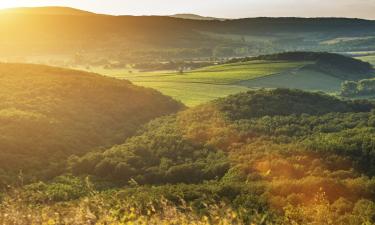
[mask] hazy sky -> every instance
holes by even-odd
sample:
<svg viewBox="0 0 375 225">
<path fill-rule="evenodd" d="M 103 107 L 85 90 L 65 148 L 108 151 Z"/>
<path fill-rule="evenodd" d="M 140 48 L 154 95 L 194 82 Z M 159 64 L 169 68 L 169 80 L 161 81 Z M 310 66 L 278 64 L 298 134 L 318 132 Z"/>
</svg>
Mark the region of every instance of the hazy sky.
<svg viewBox="0 0 375 225">
<path fill-rule="evenodd" d="M 375 19 L 375 0 L 0 0 L 0 8 L 4 8 L 24 6 L 49 6 L 54 5 L 74 7 L 100 13 L 130 15 L 163 15 L 179 13 L 193 13 L 207 16 L 226 17 L 236 18 L 241 17 L 272 16 L 290 16 L 313 17 L 324 16 L 351 17 Z"/>
</svg>

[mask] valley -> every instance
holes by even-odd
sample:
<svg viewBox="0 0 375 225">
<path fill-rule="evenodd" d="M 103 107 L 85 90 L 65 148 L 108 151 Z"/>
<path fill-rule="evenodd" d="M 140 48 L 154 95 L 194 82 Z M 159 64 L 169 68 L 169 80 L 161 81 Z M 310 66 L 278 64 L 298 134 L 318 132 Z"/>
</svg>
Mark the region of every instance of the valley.
<svg viewBox="0 0 375 225">
<path fill-rule="evenodd" d="M 369 225 L 375 223 L 375 20 L 326 17 L 259 17 L 235 19 L 186 13 L 167 13 L 163 16 L 108 15 L 69 7 L 49 6 L 2 9 L 0 2 L 0 224 L 8 225 L 106 225 L 142 224 L 189 225 L 333 225 Z M 125 2 L 118 2 L 111 7 L 123 7 Z M 282 3 L 268 6 L 280 8 Z"/>
</svg>

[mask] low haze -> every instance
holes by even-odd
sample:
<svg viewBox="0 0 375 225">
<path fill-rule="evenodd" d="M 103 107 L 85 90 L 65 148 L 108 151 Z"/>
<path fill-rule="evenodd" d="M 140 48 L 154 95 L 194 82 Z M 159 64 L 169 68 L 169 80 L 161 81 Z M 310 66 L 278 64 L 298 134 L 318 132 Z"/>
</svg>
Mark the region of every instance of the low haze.
<svg viewBox="0 0 375 225">
<path fill-rule="evenodd" d="M 0 8 L 6 8 L 26 6 L 69 6 L 99 13 L 119 15 L 166 15 L 178 13 L 192 13 L 207 16 L 211 16 L 231 18 L 267 16 L 270 17 L 287 17 L 291 16 L 302 17 L 345 17 L 358 18 L 375 19 L 375 0 L 332 0 L 328 1 L 318 0 L 221 0 L 210 0 L 202 1 L 194 0 L 188 1 L 166 0 L 98 0 L 94 1 L 90 0 L 43 0 L 20 0 L 14 1 L 2 0 L 0 3 Z"/>
</svg>

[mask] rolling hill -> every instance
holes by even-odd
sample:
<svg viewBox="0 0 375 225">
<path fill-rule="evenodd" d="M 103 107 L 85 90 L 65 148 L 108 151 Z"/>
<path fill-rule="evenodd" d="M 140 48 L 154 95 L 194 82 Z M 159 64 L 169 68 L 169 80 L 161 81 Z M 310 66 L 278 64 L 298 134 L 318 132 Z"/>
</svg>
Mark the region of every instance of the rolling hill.
<svg viewBox="0 0 375 225">
<path fill-rule="evenodd" d="M 141 62 L 145 60 L 156 60 L 187 59 L 219 57 L 223 58 L 263 54 L 284 51 L 307 50 L 345 51 L 366 50 L 374 50 L 371 42 L 352 43 L 344 46 L 323 44 L 336 39 L 374 37 L 375 22 L 368 20 L 337 18 L 249 18 L 220 21 L 216 20 L 189 20 L 164 16 L 120 16 L 100 15 L 67 8 L 22 8 L 20 9 L 10 9 L 0 15 L 0 49 L 2 53 L 2 58 L 12 61 L 19 60 L 23 57 L 29 60 L 44 56 L 49 59 L 63 57 L 64 60 L 73 60 L 77 53 L 82 54 L 84 63 L 92 64 L 99 59 L 108 59 L 128 63 Z"/>
<path fill-rule="evenodd" d="M 114 182 L 127 182 L 132 178 L 136 179 L 137 183 L 143 184 L 184 183 L 195 183 L 224 176 L 228 169 L 228 162 L 221 149 L 228 154 L 228 143 L 221 142 L 228 138 L 228 142 L 244 141 L 238 137 L 226 136 L 221 140 L 214 129 L 221 129 L 233 122 L 242 120 L 246 123 L 253 119 L 257 120 L 266 117 L 285 117 L 295 115 L 320 116 L 332 113 L 353 113 L 370 112 L 375 106 L 372 102 L 359 102 L 343 101 L 331 96 L 294 90 L 282 89 L 268 90 L 263 90 L 246 92 L 219 99 L 168 117 L 161 118 L 151 122 L 147 125 L 136 135 L 128 139 L 121 145 L 115 146 L 102 152 L 91 152 L 81 158 L 72 159 L 72 170 L 77 174 L 89 174 L 108 179 Z M 252 130 L 258 127 L 245 127 L 244 131 Z M 232 132 L 232 126 L 227 132 Z M 198 133 L 201 128 L 202 136 Z M 253 135 L 260 135 L 261 132 Z"/>
<path fill-rule="evenodd" d="M 1 181 L 6 184 L 6 179 L 14 179 L 19 172 L 29 175 L 32 170 L 34 175 L 38 174 L 49 175 L 58 169 L 58 165 L 71 154 L 83 154 L 95 148 L 107 147 L 121 142 L 127 137 L 133 134 L 138 127 L 154 118 L 175 112 L 184 107 L 180 104 L 154 90 L 135 86 L 127 81 L 110 78 L 95 74 L 40 65 L 22 64 L 10 64 L 0 63 L 0 125 L 0 159 Z"/>
<path fill-rule="evenodd" d="M 198 214 L 203 210 L 213 210 L 208 206 L 216 203 L 223 207 L 230 205 L 237 212 L 243 212 L 234 215 L 245 224 L 249 221 L 265 222 L 271 224 L 294 224 L 289 221 L 305 221 L 301 224 L 315 223 L 323 225 L 334 219 L 345 224 L 352 219 L 363 221 L 374 221 L 375 194 L 374 139 L 374 103 L 366 101 L 346 101 L 330 96 L 318 93 L 311 93 L 298 90 L 276 89 L 252 91 L 230 96 L 183 111 L 171 116 L 160 118 L 149 123 L 134 136 L 126 140 L 123 144 L 98 152 L 92 152 L 82 157 L 71 157 L 68 171 L 78 176 L 85 176 L 89 175 L 113 184 L 117 187 L 127 186 L 119 190 L 115 189 L 110 192 L 112 197 L 124 201 L 152 202 L 156 200 L 156 205 L 169 200 L 177 207 L 191 206 Z M 324 216 L 317 216 L 316 212 L 324 208 Z M 40 187 L 48 189 L 48 185 L 58 185 L 60 181 Z M 247 216 L 255 211 L 262 216 Z M 30 186 L 31 193 L 37 193 L 39 189 L 33 190 Z M 209 204 L 201 204 L 202 200 Z M 157 200 L 161 195 L 163 200 Z"/>
<path fill-rule="evenodd" d="M 223 97 L 250 89 L 255 88 L 292 88 L 313 91 L 323 91 L 331 93 L 337 93 L 340 91 L 342 82 L 346 80 L 351 80 L 356 81 L 369 78 L 374 77 L 375 73 L 372 66 L 368 63 L 352 58 L 336 54 L 326 53 L 304 52 L 290 52 L 278 54 L 267 55 L 251 58 L 245 58 L 233 59 L 224 64 L 205 67 L 185 72 L 183 74 L 176 72 L 161 72 L 135 73 L 124 75 L 120 75 L 115 77 L 128 79 L 136 84 L 154 88 L 181 101 L 190 106 L 192 106 L 212 100 L 219 97 Z"/>
</svg>

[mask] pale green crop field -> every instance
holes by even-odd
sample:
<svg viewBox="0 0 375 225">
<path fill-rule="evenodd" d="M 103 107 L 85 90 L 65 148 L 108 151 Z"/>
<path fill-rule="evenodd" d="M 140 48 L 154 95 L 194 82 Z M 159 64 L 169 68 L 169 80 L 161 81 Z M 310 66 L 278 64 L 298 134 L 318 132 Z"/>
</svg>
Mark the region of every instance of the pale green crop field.
<svg viewBox="0 0 375 225">
<path fill-rule="evenodd" d="M 304 66 L 310 62 L 297 62 L 275 61 L 251 61 L 251 62 L 228 64 L 211 66 L 191 71 L 185 72 L 181 74 L 174 72 L 158 72 L 126 74 L 123 78 L 129 80 L 138 85 L 153 88 L 182 102 L 188 106 L 194 106 L 214 99 L 249 90 L 249 88 L 238 84 L 243 81 L 249 80 L 279 73 Z"/>
<path fill-rule="evenodd" d="M 221 97 L 225 97 L 229 95 L 247 91 L 249 88 L 243 86 L 229 85 L 221 85 L 198 83 L 191 83 L 169 82 L 159 82 L 145 82 L 135 83 L 135 84 L 156 89 L 157 90 L 164 94 L 172 97 L 188 106 L 194 106 L 216 99 Z"/>
<path fill-rule="evenodd" d="M 323 91 L 329 93 L 338 93 L 341 89 L 341 84 L 343 80 L 333 76 L 317 71 L 306 69 L 300 69 L 293 71 L 289 71 L 279 74 L 275 76 L 267 76 L 242 82 L 240 84 L 249 88 L 258 88 L 262 87 L 273 88 L 281 88 L 302 89 L 308 91 Z"/>
<path fill-rule="evenodd" d="M 373 36 L 368 36 L 366 37 L 342 37 L 336 38 L 329 40 L 327 40 L 320 43 L 322 44 L 331 45 L 340 43 L 341 41 L 342 43 L 345 42 L 360 40 L 365 40 L 370 39 L 375 37 Z"/>
<path fill-rule="evenodd" d="M 224 84 L 231 85 L 237 82 L 256 78 L 278 73 L 295 68 L 304 66 L 308 62 L 297 62 L 275 61 L 251 61 L 251 62 L 227 64 L 211 66 L 191 71 L 185 72 L 181 74 L 175 72 L 169 73 L 144 73 L 128 75 L 123 77 L 137 83 L 142 82 L 154 82 L 158 81 L 168 82 L 195 83 L 218 84 Z"/>
<path fill-rule="evenodd" d="M 356 58 L 366 62 L 368 62 L 375 66 L 375 55 L 370 55 L 368 56 L 356 57 Z"/>
<path fill-rule="evenodd" d="M 246 91 L 254 87 L 248 87 L 242 83 L 264 77 L 277 75 L 290 71 L 297 70 L 312 62 L 266 61 L 252 61 L 248 62 L 227 64 L 211 66 L 185 72 L 182 74 L 175 72 L 168 71 L 148 72 L 140 72 L 136 71 L 131 73 L 127 70 L 92 71 L 120 79 L 127 79 L 137 85 L 153 88 L 164 94 L 182 102 L 188 106 L 193 106 L 233 94 Z M 269 88 L 266 84 L 264 87 Z M 284 81 L 288 83 L 290 81 Z"/>
</svg>

